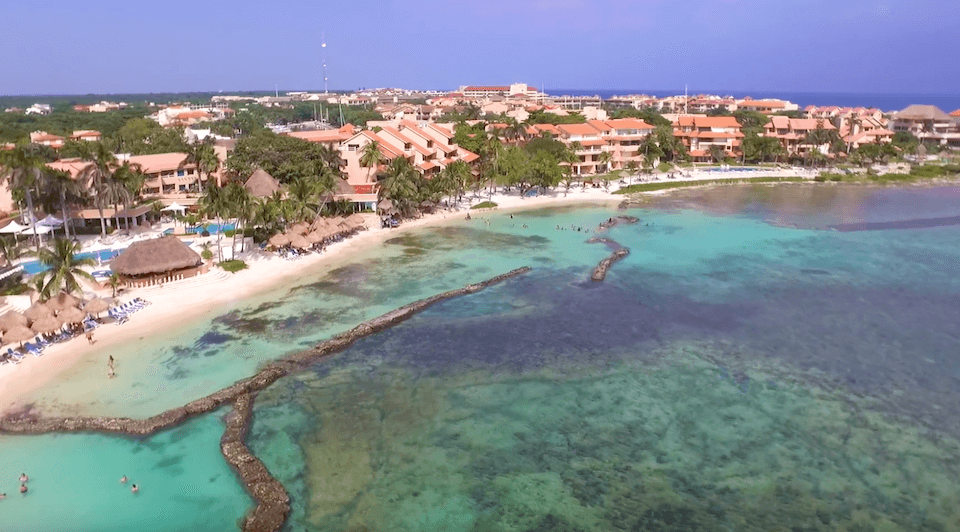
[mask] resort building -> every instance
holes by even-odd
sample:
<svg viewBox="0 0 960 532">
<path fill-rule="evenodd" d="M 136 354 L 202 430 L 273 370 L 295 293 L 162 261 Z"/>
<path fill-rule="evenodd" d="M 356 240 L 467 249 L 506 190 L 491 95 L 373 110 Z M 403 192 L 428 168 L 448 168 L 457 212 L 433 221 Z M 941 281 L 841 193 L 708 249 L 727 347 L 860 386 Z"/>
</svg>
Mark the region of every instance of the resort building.
<svg viewBox="0 0 960 532">
<path fill-rule="evenodd" d="M 574 154 L 578 157 L 578 161 L 571 164 L 573 175 L 582 175 L 595 174 L 602 171 L 601 153 L 606 152 L 607 140 L 602 138 L 600 130 L 589 124 L 560 124 L 556 126 L 559 133 L 558 139 L 572 149 Z"/>
<path fill-rule="evenodd" d="M 781 112 L 795 111 L 799 110 L 799 106 L 789 101 L 774 99 L 754 100 L 748 97 L 737 101 L 736 104 L 739 110 L 748 110 L 760 112 L 766 114 Z"/>
<path fill-rule="evenodd" d="M 929 105 L 912 105 L 894 114 L 891 120 L 893 132 L 908 131 L 922 141 L 936 142 L 947 146 L 960 147 L 960 125 L 955 118 L 950 116 L 935 106 Z"/>
<path fill-rule="evenodd" d="M 530 87 L 524 83 L 515 83 L 510 85 L 500 86 L 461 86 L 456 92 L 467 98 L 486 98 L 492 96 L 508 96 L 517 94 L 530 97 L 536 97 L 540 92 L 534 87 Z"/>
<path fill-rule="evenodd" d="M 445 127 L 435 124 L 418 124 L 405 120 L 398 123 L 388 122 L 369 122 L 368 126 L 382 128 L 377 131 L 369 130 L 360 131 L 339 145 L 341 159 L 344 163 L 343 171 L 347 177 L 345 183 L 353 190 L 343 190 L 336 199 L 349 199 L 355 203 L 367 204 L 371 202 L 375 203 L 378 189 L 377 177 L 394 158 L 401 157 L 406 158 L 417 171 L 427 177 L 433 176 L 455 161 L 462 161 L 470 165 L 478 160 L 479 156 L 453 143 L 453 132 Z M 371 168 L 363 167 L 360 162 L 364 147 L 375 140 L 386 162 L 379 168 Z"/>
<path fill-rule="evenodd" d="M 127 155 L 117 155 L 121 162 L 128 162 L 132 165 L 137 165 L 146 178 L 144 182 L 143 195 L 145 199 L 158 199 L 168 204 L 175 201 L 183 205 L 194 205 L 198 200 L 203 182 L 207 180 L 207 175 L 200 176 L 196 164 L 184 162 L 188 156 L 184 153 L 176 152 L 159 154 L 131 156 Z"/>
<path fill-rule="evenodd" d="M 673 123 L 674 135 L 686 146 L 692 159 L 698 162 L 708 162 L 712 160 L 711 151 L 712 147 L 716 146 L 723 150 L 724 154 L 729 157 L 738 157 L 741 153 L 741 143 L 744 136 L 741 130 L 741 126 L 733 116 L 721 116 L 711 117 L 699 115 L 682 115 L 677 117 Z"/>
<path fill-rule="evenodd" d="M 29 115 L 30 114 L 48 115 L 52 112 L 52 108 L 49 104 L 45 104 L 35 103 L 29 107 L 25 110 L 25 114 Z"/>
<path fill-rule="evenodd" d="M 103 138 L 100 132 L 95 130 L 75 130 L 70 137 L 71 140 L 82 141 L 88 141 L 92 142 L 99 141 Z"/>
<path fill-rule="evenodd" d="M 197 253 L 175 236 L 170 235 L 162 237 L 133 242 L 111 262 L 111 268 L 120 278 L 124 285 L 134 287 L 156 285 L 198 275 L 206 272 L 208 268 Z"/>
<path fill-rule="evenodd" d="M 883 118 L 878 119 L 867 113 L 860 115 L 854 114 L 837 119 L 840 123 L 839 131 L 842 141 L 854 149 L 866 144 L 887 143 L 891 142 L 895 133 L 886 127 L 888 121 Z"/>
<path fill-rule="evenodd" d="M 283 135 L 308 141 L 323 144 L 330 148 L 336 149 L 343 142 L 353 136 L 356 132 L 356 128 L 351 124 L 347 124 L 338 129 L 308 131 L 300 131 L 284 133 Z"/>
<path fill-rule="evenodd" d="M 58 149 L 63 147 L 65 143 L 65 138 L 60 136 L 51 134 L 44 131 L 36 131 L 29 134 L 30 141 L 31 143 L 49 146 L 55 149 Z"/>
<path fill-rule="evenodd" d="M 800 118 L 792 118 L 784 116 L 772 116 L 769 121 L 764 127 L 764 136 L 778 139 L 788 155 L 806 155 L 811 149 L 815 149 L 821 153 L 825 154 L 829 152 L 829 144 L 812 145 L 806 142 L 807 138 L 810 133 L 819 129 L 830 131 L 836 131 L 836 127 L 830 122 L 824 119 Z"/>
</svg>

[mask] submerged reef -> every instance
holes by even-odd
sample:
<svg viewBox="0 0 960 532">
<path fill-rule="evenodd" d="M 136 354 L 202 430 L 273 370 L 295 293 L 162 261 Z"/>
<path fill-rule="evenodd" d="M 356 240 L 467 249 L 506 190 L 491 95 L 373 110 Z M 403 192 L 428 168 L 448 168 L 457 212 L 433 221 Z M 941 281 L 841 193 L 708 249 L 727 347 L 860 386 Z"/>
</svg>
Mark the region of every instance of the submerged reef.
<svg viewBox="0 0 960 532">
<path fill-rule="evenodd" d="M 284 376 L 307 369 L 314 363 L 348 348 L 358 340 L 399 324 L 431 306 L 445 300 L 477 292 L 487 287 L 531 271 L 530 267 L 523 267 L 481 282 L 419 300 L 362 323 L 348 331 L 321 342 L 312 348 L 290 355 L 266 365 L 255 375 L 207 396 L 149 418 L 140 420 L 122 417 L 74 417 L 44 418 L 27 411 L 0 418 L 0 433 L 19 434 L 40 434 L 56 432 L 97 432 L 144 436 L 172 427 L 194 416 L 210 412 L 227 403 L 233 403 L 233 410 L 225 417 L 227 427 L 221 441 L 221 450 L 226 459 L 237 471 L 257 505 L 244 522 L 243 530 L 250 532 L 273 532 L 281 529 L 289 512 L 289 498 L 283 486 L 249 450 L 244 443 L 244 436 L 249 428 L 252 405 L 256 394 Z"/>
</svg>

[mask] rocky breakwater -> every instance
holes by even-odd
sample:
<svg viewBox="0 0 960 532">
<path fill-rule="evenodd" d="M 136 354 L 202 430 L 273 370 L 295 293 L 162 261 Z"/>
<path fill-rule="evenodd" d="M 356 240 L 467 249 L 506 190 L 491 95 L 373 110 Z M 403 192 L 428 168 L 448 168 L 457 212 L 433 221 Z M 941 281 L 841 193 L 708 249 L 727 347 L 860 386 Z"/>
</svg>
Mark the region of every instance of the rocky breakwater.
<svg viewBox="0 0 960 532">
<path fill-rule="evenodd" d="M 603 281 L 610 266 L 615 262 L 622 259 L 629 254 L 629 249 L 625 247 L 622 247 L 615 251 L 609 256 L 603 259 L 594 270 L 591 276 L 591 280 L 598 282 Z"/>
<path fill-rule="evenodd" d="M 633 224 L 639 222 L 639 218 L 633 216 L 625 215 L 617 215 L 619 216 L 612 217 L 605 221 L 600 224 L 600 229 L 607 229 L 621 225 Z"/>
<path fill-rule="evenodd" d="M 599 237 L 595 236 L 586 241 L 589 243 L 603 243 L 613 250 L 612 254 L 602 260 L 593 271 L 591 278 L 593 281 L 600 282 L 604 280 L 608 270 L 614 263 L 629 255 L 629 248 L 624 247 L 614 240 L 604 237 Z M 619 225 L 633 224 L 639 222 L 639 218 L 633 216 L 623 215 L 620 215 L 610 218 L 600 224 L 600 230 L 610 229 Z"/>
<path fill-rule="evenodd" d="M 282 529 L 290 510 L 288 494 L 282 485 L 250 451 L 245 444 L 245 436 L 249 428 L 255 395 L 282 377 L 305 369 L 316 362 L 346 349 L 358 340 L 394 326 L 433 305 L 448 299 L 474 293 L 490 286 L 531 271 L 531 267 L 523 267 L 481 282 L 419 300 L 362 323 L 351 330 L 324 341 L 309 349 L 288 356 L 265 366 L 257 374 L 207 396 L 149 418 L 140 420 L 122 417 L 80 417 L 44 418 L 29 409 L 0 418 L 0 433 L 17 434 L 39 434 L 55 432 L 91 432 L 114 433 L 143 437 L 176 425 L 193 416 L 210 412 L 228 403 L 232 403 L 233 408 L 225 417 L 226 429 L 221 439 L 221 451 L 226 459 L 236 470 L 257 504 L 244 521 L 243 530 L 247 532 L 273 532 Z"/>
<path fill-rule="evenodd" d="M 249 428 L 254 399 L 253 393 L 239 395 L 234 401 L 232 411 L 225 416 L 226 429 L 221 439 L 221 452 L 225 458 L 236 471 L 258 505 L 248 514 L 243 523 L 242 528 L 245 532 L 273 532 L 282 528 L 290 512 L 289 496 L 283 485 L 273 477 L 260 460 L 254 456 L 245 443 L 245 438 Z"/>
</svg>

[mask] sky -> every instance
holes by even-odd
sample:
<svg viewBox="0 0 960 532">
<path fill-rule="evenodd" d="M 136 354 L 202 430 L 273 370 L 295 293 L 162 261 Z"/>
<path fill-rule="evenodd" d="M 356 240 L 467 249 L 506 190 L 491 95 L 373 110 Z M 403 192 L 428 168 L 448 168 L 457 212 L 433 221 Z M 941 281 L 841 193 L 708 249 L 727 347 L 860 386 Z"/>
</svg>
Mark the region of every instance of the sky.
<svg viewBox="0 0 960 532">
<path fill-rule="evenodd" d="M 960 49 L 960 13 L 955 0 L 461 0 L 354 0 L 104 1 L 0 1 L 0 47 L 5 53 L 0 65 L 0 95 L 267 90 L 318 90 L 323 88 L 321 40 L 323 36 L 330 90 L 384 87 L 419 89 L 453 89 L 466 84 L 502 85 L 520 81 L 550 90 L 569 89 L 671 89 L 790 92 L 958 94 L 960 87 L 957 53 Z"/>
</svg>

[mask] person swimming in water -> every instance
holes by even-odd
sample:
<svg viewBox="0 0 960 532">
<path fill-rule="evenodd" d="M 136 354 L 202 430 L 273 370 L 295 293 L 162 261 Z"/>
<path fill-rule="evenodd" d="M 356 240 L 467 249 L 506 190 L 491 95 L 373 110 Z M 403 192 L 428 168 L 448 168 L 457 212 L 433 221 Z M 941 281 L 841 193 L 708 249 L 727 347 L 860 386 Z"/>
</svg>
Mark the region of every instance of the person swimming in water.
<svg viewBox="0 0 960 532">
<path fill-rule="evenodd" d="M 138 493 L 139 491 L 139 487 L 135 484 L 133 484 L 131 488 L 132 493 Z"/>
<path fill-rule="evenodd" d="M 21 483 L 25 483 L 25 482 L 29 481 L 29 477 L 24 473 L 22 473 L 19 479 Z"/>
<path fill-rule="evenodd" d="M 121 477 L 119 482 L 123 484 L 124 484 L 128 481 L 128 477 L 125 475 Z"/>
<path fill-rule="evenodd" d="M 0 493 L 0 500 L 2 500 L 6 498 L 7 497 L 6 493 Z"/>
<path fill-rule="evenodd" d="M 20 487 L 20 493 L 25 494 L 27 493 L 28 489 L 29 488 L 25 485 L 27 484 L 22 483 Z"/>
</svg>

